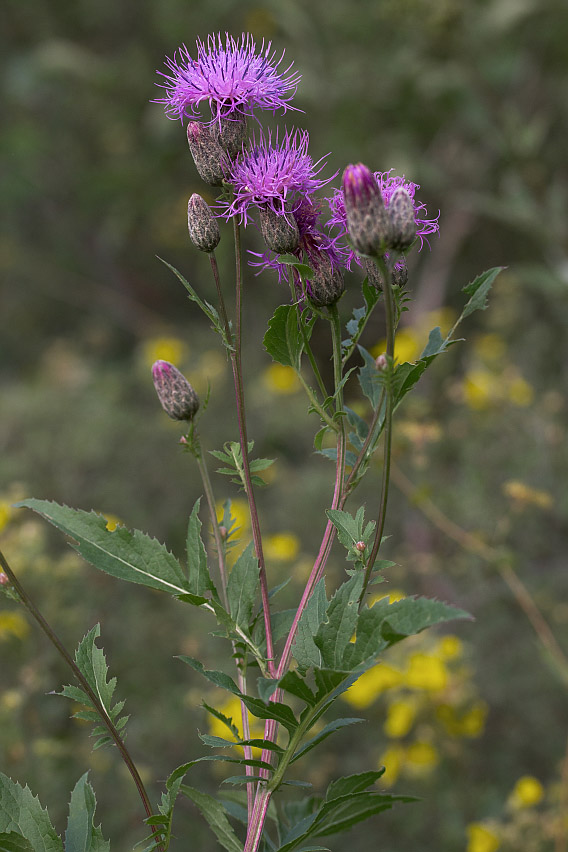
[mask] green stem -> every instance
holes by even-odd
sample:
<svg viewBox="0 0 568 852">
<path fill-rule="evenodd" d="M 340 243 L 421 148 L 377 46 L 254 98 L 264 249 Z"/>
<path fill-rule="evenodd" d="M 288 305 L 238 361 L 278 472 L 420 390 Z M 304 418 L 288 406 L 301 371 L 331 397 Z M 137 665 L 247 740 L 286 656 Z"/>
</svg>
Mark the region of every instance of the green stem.
<svg viewBox="0 0 568 852">
<path fill-rule="evenodd" d="M 381 391 L 381 395 L 376 409 L 373 415 L 365 441 L 359 453 L 345 484 L 345 499 L 356 485 L 356 477 L 359 469 L 373 451 L 380 435 L 380 430 L 376 435 L 375 432 L 380 416 L 385 396 L 384 386 Z M 371 444 L 374 447 L 370 450 Z"/>
<path fill-rule="evenodd" d="M 61 641 L 31 599 L 18 580 L 1 551 L 0 552 L 0 563 L 11 584 L 17 593 L 22 603 L 71 669 L 98 713 L 102 722 L 107 729 L 131 775 L 140 796 L 147 816 L 151 817 L 153 813 L 147 793 L 139 773 L 121 737 L 96 693 L 92 689 L 87 680 Z M 159 840 L 160 835 L 156 827 L 151 828 L 157 840 Z M 163 851 L 163 846 L 158 841 L 158 848 Z"/>
<path fill-rule="evenodd" d="M 392 440 L 392 421 L 394 405 L 392 377 L 388 377 L 386 387 L 386 399 L 383 471 L 379 511 L 373 546 L 366 566 L 364 580 L 358 606 L 361 607 L 371 576 L 381 543 L 385 523 L 389 489 Z M 380 269 L 384 282 L 384 293 L 385 299 L 387 355 L 389 362 L 387 369 L 392 372 L 394 355 L 395 327 L 396 320 L 392 284 L 391 270 L 382 257 L 375 258 Z"/>
<path fill-rule="evenodd" d="M 338 424 L 334 421 L 319 402 L 316 397 L 313 391 L 305 381 L 300 371 L 297 371 L 296 373 L 309 399 L 312 406 L 317 412 L 321 418 L 333 431 L 338 432 L 339 428 Z"/>
</svg>

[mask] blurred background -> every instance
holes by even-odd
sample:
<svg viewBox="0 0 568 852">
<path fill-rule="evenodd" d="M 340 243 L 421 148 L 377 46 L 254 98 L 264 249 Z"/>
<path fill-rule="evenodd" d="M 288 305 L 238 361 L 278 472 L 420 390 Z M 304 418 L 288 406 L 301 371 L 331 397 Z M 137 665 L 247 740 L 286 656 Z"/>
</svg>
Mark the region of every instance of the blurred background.
<svg viewBox="0 0 568 852">
<path fill-rule="evenodd" d="M 394 484 L 387 522 L 388 593 L 437 596 L 470 610 L 477 621 L 409 640 L 347 694 L 340 713 L 368 718 L 304 768 L 318 793 L 332 777 L 386 763 L 388 789 L 422 799 L 388 812 L 330 844 L 360 852 L 409 850 L 565 852 L 568 847 L 567 529 L 568 200 L 568 8 L 562 0 L 347 0 L 286 1 L 116 0 L 4 0 L 2 43 L 0 375 L 0 545 L 31 594 L 71 649 L 96 622 L 130 720 L 128 743 L 154 799 L 172 768 L 205 752 L 195 729 L 212 730 L 200 702 L 224 703 L 173 655 L 202 653 L 210 668 L 222 665 L 223 646 L 207 634 L 213 627 L 201 614 L 149 590 L 120 584 L 82 564 L 61 538 L 13 502 L 25 496 L 54 499 L 150 532 L 183 556 L 186 518 L 201 490 L 196 467 L 178 446 L 180 431 L 159 409 L 148 370 L 157 357 L 176 362 L 204 397 L 211 382 L 211 400 L 200 431 L 208 449 L 236 436 L 227 363 L 215 336 L 157 255 L 178 267 L 204 298 L 215 301 L 209 263 L 188 244 L 186 201 L 195 190 L 214 200 L 194 169 L 181 126 L 163 116 L 155 73 L 180 45 L 218 31 L 270 40 L 303 75 L 294 104 L 304 110 L 277 121 L 309 129 L 314 160 L 331 151 L 326 175 L 359 160 L 380 171 L 392 168 L 417 184 L 431 216 L 440 211 L 440 237 L 411 258 L 409 289 L 414 301 L 403 318 L 397 353 L 400 360 L 418 358 L 433 326 L 449 327 L 464 303 L 460 289 L 481 270 L 504 264 L 487 312 L 474 314 L 461 329 L 467 339 L 437 361 L 396 415 Z M 87 728 L 71 718 L 68 702 L 47 694 L 69 681 L 69 673 L 25 614 L 7 600 L 0 601 L 0 770 L 31 785 L 63 832 L 70 789 L 89 765 L 104 831 L 115 848 L 128 848 L 142 838 L 137 794 L 111 748 L 91 754 Z M 292 606 L 318 546 L 330 497 L 332 467 L 311 450 L 316 421 L 289 371 L 273 365 L 260 345 L 267 320 L 288 295 L 271 274 L 247 275 L 245 366 L 250 434 L 260 455 L 278 457 L 273 480 L 259 497 L 273 585 L 291 575 L 281 606 Z M 180 802 L 175 823 L 177 850 L 189 832 L 200 850 L 214 850 L 217 844 L 188 802 Z M 220 501 L 230 496 L 249 536 L 241 495 L 218 475 L 213 483 Z M 365 333 L 364 345 L 381 352 L 383 318 L 379 310 Z M 356 273 L 339 308 L 344 319 L 362 302 Z M 230 285 L 230 240 L 227 232 L 217 251 L 222 274 Z M 360 489 L 370 516 L 376 510 L 376 477 Z M 196 769 L 191 783 L 216 790 L 220 776 Z M 347 404 L 366 414 L 356 383 L 347 389 Z M 345 567 L 338 549 L 332 559 L 332 581 L 340 582 Z M 315 339 L 320 359 L 327 364 L 329 343 L 323 330 Z M 257 234 L 250 228 L 246 245 L 258 247 Z"/>
</svg>

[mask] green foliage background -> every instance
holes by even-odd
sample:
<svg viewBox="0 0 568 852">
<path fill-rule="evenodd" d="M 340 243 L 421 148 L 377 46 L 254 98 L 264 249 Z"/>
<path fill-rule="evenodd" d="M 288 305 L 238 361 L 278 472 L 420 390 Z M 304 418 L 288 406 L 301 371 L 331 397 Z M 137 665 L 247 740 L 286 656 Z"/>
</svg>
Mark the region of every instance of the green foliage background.
<svg viewBox="0 0 568 852">
<path fill-rule="evenodd" d="M 394 169 L 419 183 L 431 214 L 441 209 L 441 236 L 411 262 L 412 320 L 446 305 L 461 308 L 460 287 L 482 269 L 507 264 L 488 313 L 474 316 L 463 330 L 471 343 L 455 347 L 439 361 L 398 418 L 421 426 L 436 422 L 441 438 L 432 442 L 402 436 L 396 445 L 397 463 L 457 524 L 515 552 L 515 565 L 564 647 L 568 650 L 568 609 L 565 565 L 568 457 L 566 446 L 568 365 L 568 178 L 565 153 L 568 134 L 568 10 L 563 0 L 322 0 L 277 2 L 109 0 L 5 0 L 3 32 L 1 182 L 0 489 L 5 500 L 32 495 L 115 515 L 182 551 L 187 517 L 200 490 L 196 471 L 176 446 L 178 433 L 157 407 L 144 353 L 147 340 L 165 335 L 186 341 L 185 373 L 199 372 L 203 396 L 215 341 L 158 255 L 180 268 L 203 297 L 214 301 L 208 263 L 188 245 L 184 212 L 189 194 L 204 191 L 190 160 L 182 129 L 154 104 L 156 71 L 179 44 L 216 31 L 249 32 L 272 41 L 304 75 L 295 104 L 305 111 L 286 117 L 309 130 L 315 159 L 329 151 L 331 171 L 361 160 L 376 169 Z M 462 848 L 468 822 L 499 814 L 516 778 L 531 773 L 548 785 L 556 780 L 566 743 L 566 689 L 540 652 L 531 628 L 497 572 L 458 548 L 395 491 L 388 516 L 390 580 L 406 590 L 445 598 L 473 612 L 478 622 L 458 629 L 468 646 L 476 683 L 490 710 L 484 737 L 458 748 L 427 781 L 399 781 L 395 791 L 425 798 L 376 819 L 382 850 Z M 200 613 L 191 615 L 156 592 L 124 586 L 75 563 L 59 538 L 21 517 L 0 531 L 0 542 L 63 639 L 74 648 L 90 626 L 101 620 L 103 645 L 130 715 L 129 746 L 154 779 L 197 753 L 201 681 L 172 658 L 177 653 L 218 655 Z M 86 768 L 91 743 L 62 700 L 44 695 L 68 682 L 68 674 L 34 629 L 26 638 L 0 637 L 0 689 L 19 694 L 17 708 L 1 705 L 0 770 L 31 785 L 62 826 L 70 790 Z M 263 492 L 263 526 L 268 532 L 295 530 L 306 558 L 314 552 L 328 499 L 330 467 L 310 454 L 310 428 L 300 394 L 274 398 L 262 378 L 271 361 L 259 346 L 269 316 L 288 297 L 268 274 L 247 280 L 245 371 L 249 378 L 250 433 L 261 455 L 282 457 L 277 469 L 283 501 L 276 485 Z M 138 838 L 139 804 L 112 751 L 97 751 L 91 776 L 105 833 L 123 848 Z M 479 367 L 474 343 L 490 333 L 503 344 L 497 386 L 520 374 L 533 390 L 530 405 L 517 405 L 498 390 L 481 407 L 467 406 L 467 378 Z M 347 734 L 318 770 L 331 776 L 357 770 L 384 736 L 377 706 L 370 724 Z M 237 434 L 227 411 L 232 393 L 227 371 L 217 367 L 202 437 L 215 449 Z M 552 495 L 548 508 L 508 499 L 502 485 L 516 479 Z M 182 804 L 176 832 L 189 832 L 201 849 L 215 848 L 194 811 Z M 377 848 L 373 828 L 363 827 L 348 840 L 360 852 Z M 344 317 L 362 298 L 352 289 L 340 304 Z M 380 315 L 367 332 L 366 346 L 383 337 Z M 219 263 L 230 278 L 228 240 L 219 246 Z M 236 495 L 222 479 L 217 480 L 219 496 Z M 291 569 L 275 565 L 275 583 Z M 338 548 L 335 565 L 337 579 L 344 568 Z M 373 487 L 362 491 L 372 512 Z"/>
</svg>

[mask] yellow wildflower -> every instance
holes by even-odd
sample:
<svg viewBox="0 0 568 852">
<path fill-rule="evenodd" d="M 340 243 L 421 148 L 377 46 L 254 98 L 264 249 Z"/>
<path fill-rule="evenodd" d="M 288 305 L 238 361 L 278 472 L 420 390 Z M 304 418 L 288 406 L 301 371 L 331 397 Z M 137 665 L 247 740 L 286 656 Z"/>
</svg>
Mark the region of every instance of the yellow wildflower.
<svg viewBox="0 0 568 852">
<path fill-rule="evenodd" d="M 417 709 L 417 705 L 415 701 L 404 699 L 400 699 L 391 703 L 388 708 L 386 721 L 383 726 L 384 731 L 388 737 L 394 739 L 401 738 L 407 735 L 411 728 L 416 717 Z"/>
<path fill-rule="evenodd" d="M 355 707 L 362 709 L 367 707 L 374 702 L 377 697 L 387 690 L 400 685 L 402 678 L 401 672 L 386 664 L 379 664 L 366 672 L 342 695 L 343 699 Z"/>
<path fill-rule="evenodd" d="M 482 410 L 486 409 L 501 399 L 503 390 L 503 384 L 502 379 L 486 369 L 475 369 L 468 372 L 465 377 L 463 386 L 464 400 L 469 407 L 476 410 Z"/>
<path fill-rule="evenodd" d="M 283 562 L 294 561 L 299 553 L 300 545 L 298 537 L 292 533 L 283 532 L 269 536 L 264 541 L 264 553 L 267 559 L 271 561 Z"/>
<path fill-rule="evenodd" d="M 475 738 L 481 735 L 483 732 L 488 711 L 487 704 L 483 701 L 477 701 L 464 713 L 457 712 L 451 705 L 445 704 L 439 705 L 436 710 L 436 715 L 450 735 L 460 737 Z"/>
<path fill-rule="evenodd" d="M 433 655 L 421 653 L 415 653 L 410 656 L 404 678 L 405 684 L 412 689 L 429 691 L 430 692 L 441 691 L 446 688 L 448 681 L 448 672 L 443 660 Z"/>
<path fill-rule="evenodd" d="M 502 485 L 503 492 L 520 508 L 526 505 L 534 505 L 540 508 L 550 508 L 553 503 L 552 497 L 548 492 L 540 490 L 534 489 L 522 482 L 517 480 L 509 480 Z"/>
<path fill-rule="evenodd" d="M 460 638 L 454 635 L 449 634 L 442 637 L 439 641 L 436 648 L 436 653 L 444 660 L 449 660 L 456 659 L 462 656 L 463 652 L 463 644 Z"/>
<path fill-rule="evenodd" d="M 273 393 L 282 395 L 286 395 L 295 393 L 302 388 L 295 372 L 292 367 L 274 363 L 264 370 L 262 377 L 264 386 Z"/>
<path fill-rule="evenodd" d="M 376 594 L 369 599 L 369 609 L 377 602 L 385 598 L 389 598 L 389 604 L 396 602 L 405 598 L 406 594 L 402 590 L 398 589 L 393 589 L 387 592 L 381 592 Z"/>
<path fill-rule="evenodd" d="M 505 340 L 495 333 L 487 333 L 477 338 L 474 342 L 473 346 L 474 350 L 481 360 L 488 362 L 501 362 L 505 356 L 506 348 Z"/>
<path fill-rule="evenodd" d="M 10 505 L 7 501 L 0 500 L 0 531 L 5 528 L 11 519 L 12 515 L 12 509 Z"/>
<path fill-rule="evenodd" d="M 500 841 L 496 833 L 480 823 L 473 823 L 467 826 L 468 843 L 466 852 L 496 852 L 500 845 Z"/>
<path fill-rule="evenodd" d="M 398 330 L 395 340 L 394 358 L 400 363 L 415 361 L 420 355 L 424 347 L 425 343 L 421 340 L 414 329 L 410 327 L 406 327 Z M 382 340 L 370 350 L 371 355 L 375 358 L 386 351 L 386 340 Z"/>
<path fill-rule="evenodd" d="M 544 795 L 544 790 L 543 786 L 539 780 L 532 776 L 526 775 L 518 779 L 509 799 L 509 803 L 513 808 L 518 809 L 529 808 L 539 803 L 542 799 Z"/>
<path fill-rule="evenodd" d="M 144 343 L 143 348 L 143 355 L 145 363 L 150 367 L 156 360 L 164 360 L 177 365 L 183 362 L 187 356 L 188 348 L 185 342 L 175 337 L 164 337 L 159 337 L 151 338 Z"/>
<path fill-rule="evenodd" d="M 20 708 L 24 699 L 24 695 L 21 690 L 13 689 L 7 689 L 2 694 L 0 698 L 0 707 L 9 711 L 14 711 Z"/>
<path fill-rule="evenodd" d="M 379 783 L 384 786 L 390 786 L 395 783 L 403 767 L 405 754 L 405 748 L 399 744 L 394 744 L 385 750 L 381 756 L 379 762 L 379 766 L 385 766 L 385 773 L 379 778 Z"/>
<path fill-rule="evenodd" d="M 14 611 L 4 611 L 0 613 L 0 640 L 4 640 L 11 636 L 21 640 L 25 639 L 29 633 L 30 629 L 29 624 L 25 617 L 20 612 Z"/>
<path fill-rule="evenodd" d="M 520 375 L 514 378 L 508 383 L 507 390 L 507 395 L 510 401 L 515 405 L 519 407 L 527 407 L 533 402 L 534 396 L 534 388 Z"/>
<path fill-rule="evenodd" d="M 405 767 L 412 775 L 422 775 L 430 773 L 438 765 L 440 758 L 437 749 L 430 742 L 424 741 L 416 741 L 408 746 L 406 750 L 406 756 Z"/>
</svg>

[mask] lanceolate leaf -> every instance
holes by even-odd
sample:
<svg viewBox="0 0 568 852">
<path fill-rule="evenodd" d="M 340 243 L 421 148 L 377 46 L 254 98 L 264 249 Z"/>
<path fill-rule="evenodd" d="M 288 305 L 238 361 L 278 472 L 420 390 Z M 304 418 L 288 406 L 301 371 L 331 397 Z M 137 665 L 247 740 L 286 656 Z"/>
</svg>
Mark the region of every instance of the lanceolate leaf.
<svg viewBox="0 0 568 852">
<path fill-rule="evenodd" d="M 258 560 L 254 554 L 254 547 L 252 541 L 237 560 L 230 573 L 227 585 L 227 594 L 231 616 L 239 627 L 247 629 L 251 621 L 253 608 L 255 603 L 259 584 Z"/>
<path fill-rule="evenodd" d="M 319 733 L 309 740 L 304 743 L 300 749 L 295 753 L 290 762 L 292 763 L 299 759 L 318 745 L 329 736 L 344 727 L 359 723 L 364 721 L 362 718 L 342 718 L 336 719 L 326 725 Z"/>
<path fill-rule="evenodd" d="M 17 833 L 27 840 L 34 852 L 63 852 L 63 844 L 52 825 L 48 815 L 47 810 L 43 809 L 37 797 L 34 797 L 29 788 L 14 782 L 4 774 L 0 773 L 0 833 L 5 834 Z"/>
<path fill-rule="evenodd" d="M 311 666 L 322 667 L 322 655 L 313 638 L 324 619 L 327 606 L 324 579 L 322 578 L 316 585 L 299 621 L 293 653 L 298 665 L 305 670 Z"/>
<path fill-rule="evenodd" d="M 88 773 L 85 773 L 78 781 L 71 795 L 67 828 L 65 836 L 65 852 L 107 852 L 110 848 L 110 842 L 104 840 L 100 828 L 94 826 L 94 815 L 96 804 L 95 794 L 91 786 L 87 781 Z"/>
<path fill-rule="evenodd" d="M 220 671 L 210 670 L 206 670 L 200 661 L 188 656 L 184 655 L 177 657 L 205 677 L 216 686 L 227 690 L 233 694 L 239 696 L 241 692 L 230 676 Z"/>
<path fill-rule="evenodd" d="M 84 558 L 98 569 L 116 577 L 176 595 L 192 591 L 178 561 L 162 544 L 138 530 L 131 532 L 122 526 L 113 531 L 107 530 L 107 521 L 103 516 L 59 505 L 53 502 L 34 499 L 27 499 L 15 505 L 22 507 L 27 507 L 35 511 L 74 540 L 73 546 Z"/>
<path fill-rule="evenodd" d="M 289 366 L 297 370 L 299 367 L 303 344 L 301 333 L 298 327 L 297 312 L 293 305 L 281 305 L 276 310 L 268 325 L 268 329 L 263 340 L 264 347 L 275 361 L 285 366 Z"/>
<path fill-rule="evenodd" d="M 358 614 L 358 602 L 363 582 L 363 572 L 357 572 L 337 590 L 328 606 L 325 619 L 314 638 L 315 643 L 321 651 L 324 666 L 330 669 L 342 670 L 344 653 L 355 630 Z"/>
<path fill-rule="evenodd" d="M 105 711 L 117 730 L 122 730 L 126 724 L 128 716 L 119 716 L 124 706 L 124 701 L 119 701 L 113 705 L 112 701 L 116 683 L 116 678 L 108 679 L 108 668 L 104 652 L 94 643 L 100 634 L 100 625 L 96 624 L 85 636 L 81 641 L 75 654 L 75 662 L 91 688 L 99 700 Z M 103 725 L 98 711 L 88 695 L 83 689 L 69 684 L 59 694 L 83 705 L 88 710 L 75 712 L 72 716 L 89 721 L 94 722 L 96 726 L 93 730 L 92 735 L 98 738 L 92 750 L 113 742 L 107 728 Z"/>
<path fill-rule="evenodd" d="M 229 852 L 243 852 L 243 847 L 232 828 L 227 818 L 223 805 L 211 796 L 186 785 L 181 785 L 180 790 L 183 794 L 190 798 L 199 809 L 222 846 Z"/>
<path fill-rule="evenodd" d="M 207 566 L 207 556 L 201 536 L 201 529 L 202 525 L 198 515 L 200 504 L 200 497 L 194 506 L 189 519 L 187 537 L 187 553 L 189 580 L 190 592 L 197 596 L 203 596 L 209 591 L 216 593 L 215 587 L 210 577 Z"/>
<path fill-rule="evenodd" d="M 463 288 L 463 292 L 470 296 L 470 298 L 465 307 L 460 317 L 459 322 L 472 313 L 477 310 L 485 310 L 487 307 L 487 295 L 495 279 L 506 267 L 495 267 L 482 273 L 471 282 Z"/>
</svg>

